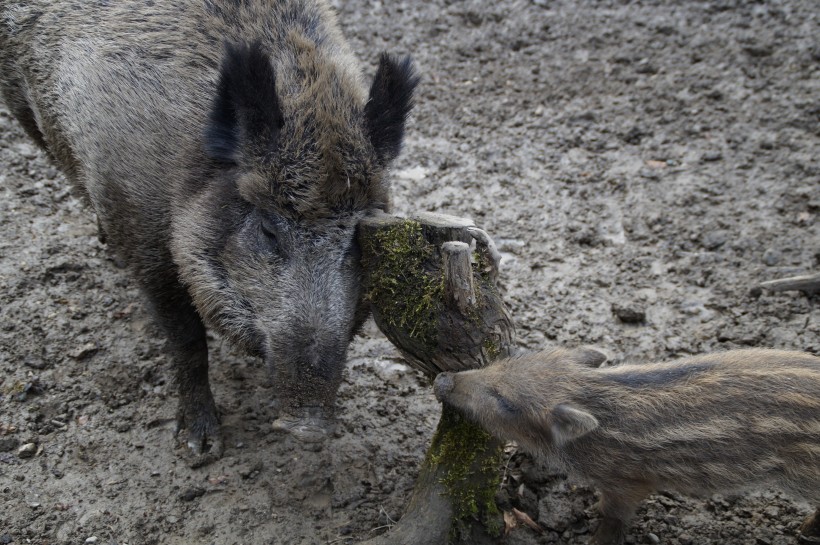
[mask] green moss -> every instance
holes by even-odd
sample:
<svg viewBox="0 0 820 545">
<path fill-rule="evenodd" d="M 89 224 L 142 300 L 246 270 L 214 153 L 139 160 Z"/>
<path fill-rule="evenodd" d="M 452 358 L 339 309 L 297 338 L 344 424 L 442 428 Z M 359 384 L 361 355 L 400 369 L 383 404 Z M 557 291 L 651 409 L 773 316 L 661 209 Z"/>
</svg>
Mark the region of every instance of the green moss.
<svg viewBox="0 0 820 545">
<path fill-rule="evenodd" d="M 499 357 L 501 353 L 501 349 L 495 341 L 489 337 L 483 341 L 483 347 L 488 357 L 488 361 L 493 361 Z"/>
<path fill-rule="evenodd" d="M 488 532 L 495 536 L 499 535 L 502 529 L 499 511 L 495 502 L 495 494 L 500 485 L 500 468 L 503 452 L 502 445 L 489 434 L 477 425 L 467 420 L 454 410 L 444 407 L 442 418 L 428 454 L 427 463 L 444 470 L 444 475 L 441 480 L 452 502 L 454 515 L 451 539 L 455 541 L 465 537 L 470 524 L 476 520 L 481 521 Z"/>
<path fill-rule="evenodd" d="M 427 272 L 427 264 L 436 250 L 424 238 L 420 224 L 412 220 L 406 220 L 376 233 L 365 254 L 374 255 L 367 296 L 385 322 L 391 326 L 409 331 L 410 336 L 431 347 L 437 345 L 437 319 L 442 299 L 443 281 L 440 275 Z"/>
</svg>

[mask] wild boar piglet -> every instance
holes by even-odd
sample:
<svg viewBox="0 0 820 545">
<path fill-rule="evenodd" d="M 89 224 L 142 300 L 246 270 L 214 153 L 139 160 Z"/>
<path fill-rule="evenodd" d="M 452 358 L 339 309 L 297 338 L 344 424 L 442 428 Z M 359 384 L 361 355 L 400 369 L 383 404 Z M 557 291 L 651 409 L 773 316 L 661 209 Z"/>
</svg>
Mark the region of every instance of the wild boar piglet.
<svg viewBox="0 0 820 545">
<path fill-rule="evenodd" d="M 820 507 L 820 358 L 806 353 L 760 349 L 729 351 L 663 363 L 633 364 L 596 368 L 606 357 L 591 349 L 555 349 L 506 359 L 482 369 L 438 375 L 434 387 L 438 400 L 456 407 L 496 436 L 516 441 L 522 449 L 598 487 L 601 493 L 599 508 L 602 519 L 593 541 L 600 544 L 622 544 L 627 526 L 639 502 L 655 490 L 673 490 L 692 495 L 767 487 L 775 488 Z M 820 535 L 820 510 L 800 529 L 805 536 Z"/>
</svg>

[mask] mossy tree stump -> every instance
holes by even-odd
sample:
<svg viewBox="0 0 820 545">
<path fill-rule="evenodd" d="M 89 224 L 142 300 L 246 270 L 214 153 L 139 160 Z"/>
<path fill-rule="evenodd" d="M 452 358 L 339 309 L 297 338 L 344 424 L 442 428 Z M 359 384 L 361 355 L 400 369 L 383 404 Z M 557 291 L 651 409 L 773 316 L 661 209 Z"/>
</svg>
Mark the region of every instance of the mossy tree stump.
<svg viewBox="0 0 820 545">
<path fill-rule="evenodd" d="M 499 255 L 488 235 L 467 219 L 429 213 L 403 218 L 380 213 L 362 220 L 359 234 L 366 289 L 376 323 L 412 366 L 422 371 L 432 381 L 438 373 L 482 367 L 514 350 L 514 324 L 497 290 Z M 502 443 L 452 409 L 445 406 L 404 516 L 389 532 L 365 543 L 399 545 L 439 545 L 458 542 L 480 543 L 500 534 L 503 523 L 493 498 L 499 486 Z"/>
</svg>

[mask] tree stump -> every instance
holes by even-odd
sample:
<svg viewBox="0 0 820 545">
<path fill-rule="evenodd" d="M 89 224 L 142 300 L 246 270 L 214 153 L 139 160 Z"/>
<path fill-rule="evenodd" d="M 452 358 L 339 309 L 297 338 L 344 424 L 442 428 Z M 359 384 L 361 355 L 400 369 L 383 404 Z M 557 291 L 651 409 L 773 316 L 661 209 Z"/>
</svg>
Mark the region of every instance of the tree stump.
<svg viewBox="0 0 820 545">
<path fill-rule="evenodd" d="M 427 213 L 405 218 L 378 213 L 361 221 L 359 235 L 365 279 L 364 285 L 376 324 L 402 353 L 411 366 L 421 371 L 432 381 L 439 372 L 465 370 L 481 367 L 514 351 L 515 334 L 513 321 L 498 292 L 497 281 L 500 256 L 488 235 L 464 218 Z M 504 525 L 494 498 L 500 482 L 502 443 L 452 409 L 445 406 L 405 514 L 390 531 L 365 543 L 372 545 L 438 545 L 463 541 L 477 544 L 500 534 Z"/>
</svg>

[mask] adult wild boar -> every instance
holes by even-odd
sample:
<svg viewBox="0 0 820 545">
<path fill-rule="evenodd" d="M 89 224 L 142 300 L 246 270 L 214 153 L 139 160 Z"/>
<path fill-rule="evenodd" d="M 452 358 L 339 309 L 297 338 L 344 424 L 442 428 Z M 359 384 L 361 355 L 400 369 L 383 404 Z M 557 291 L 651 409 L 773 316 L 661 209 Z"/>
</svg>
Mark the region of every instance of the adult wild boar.
<svg viewBox="0 0 820 545">
<path fill-rule="evenodd" d="M 597 544 L 618 544 L 624 541 L 627 525 L 640 501 L 653 491 L 666 489 L 695 494 L 773 486 L 820 506 L 820 358 L 806 353 L 759 349 L 731 351 L 661 363 L 622 365 L 598 369 L 590 367 L 606 358 L 590 349 L 553 350 L 498 361 L 489 367 L 454 374 L 442 373 L 434 381 L 437 398 L 459 409 L 498 437 L 516 440 L 523 449 L 600 487 L 602 519 L 594 539 Z M 803 524 L 804 537 L 820 536 L 820 510 Z"/>
<path fill-rule="evenodd" d="M 209 385 L 205 325 L 269 363 L 279 388 L 286 416 L 283 422 L 305 438 L 322 433 L 335 400 L 347 346 L 366 315 L 360 296 L 360 272 L 354 235 L 357 221 L 370 210 L 389 207 L 385 171 L 398 153 L 417 78 L 409 60 L 382 55 L 369 95 L 352 52 L 340 33 L 334 13 L 324 0 L 187 0 L 176 2 L 81 0 L 0 1 L 0 85 L 7 105 L 25 129 L 90 201 L 97 214 L 102 234 L 134 272 L 167 336 L 179 390 L 178 424 L 187 430 L 188 447 L 195 453 L 221 454 L 218 414 Z"/>
</svg>

